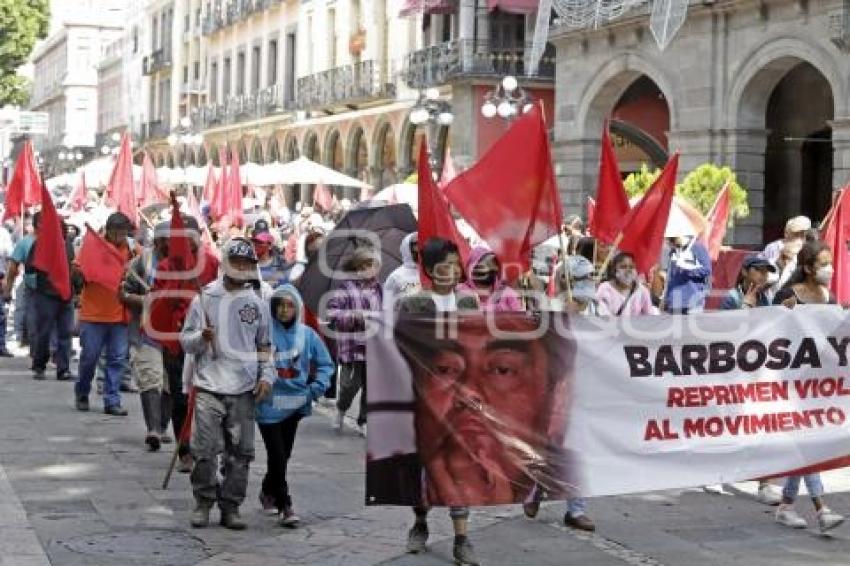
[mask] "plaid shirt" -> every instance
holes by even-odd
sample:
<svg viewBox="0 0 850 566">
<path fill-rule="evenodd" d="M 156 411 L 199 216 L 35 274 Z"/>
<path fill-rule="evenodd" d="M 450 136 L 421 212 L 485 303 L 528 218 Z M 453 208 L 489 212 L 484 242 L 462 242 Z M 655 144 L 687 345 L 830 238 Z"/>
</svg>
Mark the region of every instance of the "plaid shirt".
<svg viewBox="0 0 850 566">
<path fill-rule="evenodd" d="M 351 280 L 345 282 L 342 287 L 336 290 L 327 304 L 327 317 L 332 329 L 337 333 L 338 360 L 342 363 L 347 363 L 366 360 L 365 339 L 363 333 L 365 329 L 364 314 L 369 311 L 380 313 L 382 308 L 382 287 L 376 280 L 369 281 Z"/>
</svg>

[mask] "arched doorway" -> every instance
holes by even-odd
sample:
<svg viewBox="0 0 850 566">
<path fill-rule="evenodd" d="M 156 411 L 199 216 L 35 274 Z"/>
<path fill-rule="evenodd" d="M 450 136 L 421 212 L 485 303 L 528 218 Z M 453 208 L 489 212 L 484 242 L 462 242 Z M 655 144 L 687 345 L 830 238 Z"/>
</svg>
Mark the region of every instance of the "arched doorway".
<svg viewBox="0 0 850 566">
<path fill-rule="evenodd" d="M 324 157 L 324 164 L 329 167 L 339 172 L 343 172 L 345 168 L 345 155 L 342 140 L 339 131 L 335 129 L 330 132 L 326 139 L 323 153 Z M 342 198 L 343 194 L 343 188 L 338 186 L 328 187 L 338 198 Z"/>
<path fill-rule="evenodd" d="M 621 172 L 625 175 L 640 170 L 642 164 L 657 168 L 664 165 L 668 158 L 668 146 L 667 133 L 670 128 L 670 110 L 665 96 L 656 83 L 646 75 L 641 75 L 630 84 L 619 98 L 611 113 L 610 129 Z"/>
<path fill-rule="evenodd" d="M 299 157 L 299 153 L 297 139 L 293 136 L 289 136 L 285 142 L 284 151 L 284 162 L 290 162 L 295 160 Z M 304 202 L 301 198 L 298 185 L 284 185 L 284 197 L 288 206 L 293 209 L 298 201 Z"/>
<path fill-rule="evenodd" d="M 280 161 L 280 149 L 277 137 L 273 136 L 270 140 L 266 155 L 267 155 L 266 163 L 272 163 Z"/>
<path fill-rule="evenodd" d="M 833 148 L 830 122 L 834 117 L 834 100 L 831 86 L 822 73 L 808 62 L 798 62 L 778 82 L 768 98 L 765 119 L 767 134 L 765 156 L 763 237 L 766 242 L 782 236 L 785 222 L 789 217 L 802 214 L 816 221 L 821 220 L 830 207 L 833 188 Z"/>
<path fill-rule="evenodd" d="M 375 179 L 375 191 L 379 191 L 385 187 L 389 186 L 398 182 L 398 174 L 396 158 L 395 139 L 394 133 L 391 125 L 387 123 L 380 127 L 374 143 L 375 153 L 375 162 L 374 169 L 378 172 L 377 179 Z"/>
<path fill-rule="evenodd" d="M 358 126 L 352 132 L 349 137 L 349 142 L 347 150 L 347 160 L 348 164 L 346 173 L 353 177 L 365 182 L 371 184 L 369 176 L 369 158 L 368 147 L 363 128 Z M 360 190 L 349 186 L 346 197 L 354 199 L 360 195 Z"/>
<path fill-rule="evenodd" d="M 219 157 L 219 152 L 217 144 L 210 144 L 208 152 L 209 159 L 215 167 L 220 167 L 221 165 Z"/>
<path fill-rule="evenodd" d="M 243 140 L 238 143 L 238 154 L 240 163 L 244 163 L 248 162 L 248 151 L 246 142 Z"/>
<path fill-rule="evenodd" d="M 263 161 L 262 146 L 258 137 L 254 139 L 251 145 L 251 150 L 249 156 L 249 160 L 254 163 L 262 163 Z"/>
<path fill-rule="evenodd" d="M 208 163 L 208 157 L 206 145 L 201 145 L 198 151 L 197 164 L 199 166 L 206 166 Z"/>
<path fill-rule="evenodd" d="M 426 128 L 415 126 L 407 120 L 403 126 L 398 157 L 398 182 L 404 182 L 407 177 L 417 172 L 420 148 L 422 143 L 427 141 L 426 134 Z M 437 169 L 441 171 L 449 138 L 449 127 L 441 127 L 438 132 L 436 143 L 436 155 Z"/>
</svg>

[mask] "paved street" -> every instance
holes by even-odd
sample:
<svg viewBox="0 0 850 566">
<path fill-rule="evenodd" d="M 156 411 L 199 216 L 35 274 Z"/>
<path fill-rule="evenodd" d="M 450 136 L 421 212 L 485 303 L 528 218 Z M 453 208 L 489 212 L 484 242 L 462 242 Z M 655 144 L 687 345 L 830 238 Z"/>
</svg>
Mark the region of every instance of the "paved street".
<svg viewBox="0 0 850 566">
<path fill-rule="evenodd" d="M 243 509 L 250 529 L 235 533 L 216 526 L 201 531 L 188 528 L 188 518 L 192 502 L 188 477 L 176 474 L 168 491 L 160 489 L 169 454 L 144 452 L 140 411 L 136 394 L 125 396 L 130 418 L 107 417 L 97 411 L 84 415 L 73 410 L 71 384 L 52 381 L 36 382 L 30 378 L 25 358 L 1 362 L 0 382 L 0 565 L 205 565 L 338 564 L 347 566 L 372 564 L 435 565 L 451 563 L 451 528 L 446 512 L 433 511 L 431 552 L 419 557 L 404 555 L 403 544 L 412 514 L 406 509 L 364 507 L 363 440 L 350 431 L 341 437 L 332 432 L 327 414 L 305 421 L 297 439 L 291 474 L 295 504 L 304 521 L 298 530 L 283 530 L 259 511 L 256 498 L 266 460 L 259 436 L 247 502 Z M 745 491 L 734 489 L 736 495 L 712 495 L 694 490 L 592 500 L 589 512 L 600 528 L 595 536 L 572 532 L 559 525 L 563 505 L 550 504 L 536 521 L 525 520 L 519 508 L 496 508 L 473 513 L 471 535 L 483 564 L 678 565 L 754 565 L 847 564 L 850 553 L 850 527 L 844 526 L 825 538 L 812 531 L 789 531 L 772 523 L 772 510 L 751 500 Z M 826 476 L 827 490 L 843 492 L 827 497 L 833 509 L 850 514 L 850 474 L 836 471 Z M 813 522 L 811 506 L 802 498 L 797 507 Z"/>
</svg>

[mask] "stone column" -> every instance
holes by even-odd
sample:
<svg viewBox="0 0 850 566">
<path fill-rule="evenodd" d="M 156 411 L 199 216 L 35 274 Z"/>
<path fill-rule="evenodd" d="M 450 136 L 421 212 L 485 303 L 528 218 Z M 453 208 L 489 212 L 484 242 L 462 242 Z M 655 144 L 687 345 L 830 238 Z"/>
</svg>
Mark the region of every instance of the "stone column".
<svg viewBox="0 0 850 566">
<path fill-rule="evenodd" d="M 474 95 L 474 86 L 468 83 L 454 83 L 452 87 L 451 110 L 454 116 L 453 122 L 449 129 L 449 140 L 453 159 L 456 164 L 466 164 L 467 168 L 476 161 L 478 156 L 477 141 L 478 121 L 480 114 L 480 103 Z"/>
<path fill-rule="evenodd" d="M 473 41 L 475 38 L 476 0 L 460 0 L 458 12 L 458 37 L 461 59 L 462 69 L 467 70 L 471 70 L 473 63 Z"/>
<path fill-rule="evenodd" d="M 764 203 L 764 180 L 765 154 L 768 131 L 759 129 L 743 129 L 725 131 L 726 143 L 726 153 L 723 162 L 729 165 L 736 174 L 738 183 L 748 191 L 748 201 L 750 212 L 748 217 L 735 222 L 732 238 L 732 242 L 737 245 L 750 245 L 762 243 L 763 237 Z"/>
<path fill-rule="evenodd" d="M 601 139 L 577 139 L 573 138 L 554 142 L 552 146 L 555 174 L 559 186 L 562 204 L 566 213 L 575 213 L 585 217 L 587 197 L 594 195 L 598 177 L 600 147 Z"/>
<path fill-rule="evenodd" d="M 833 160 L 833 189 L 837 190 L 847 185 L 850 180 L 850 117 L 843 117 L 830 122 L 832 129 L 832 139 L 834 155 Z"/>
</svg>

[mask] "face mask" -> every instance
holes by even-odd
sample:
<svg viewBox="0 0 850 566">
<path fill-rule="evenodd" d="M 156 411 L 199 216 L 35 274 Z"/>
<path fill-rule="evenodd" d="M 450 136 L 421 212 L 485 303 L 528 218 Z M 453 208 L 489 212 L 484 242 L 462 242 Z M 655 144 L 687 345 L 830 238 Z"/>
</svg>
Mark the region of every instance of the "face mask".
<svg viewBox="0 0 850 566">
<path fill-rule="evenodd" d="M 834 271 L 833 266 L 829 265 L 820 268 L 816 271 L 815 278 L 818 283 L 825 286 L 830 284 L 832 280 Z"/>
<path fill-rule="evenodd" d="M 780 277 L 778 273 L 772 272 L 768 272 L 767 277 L 767 286 L 773 286 L 779 281 Z"/>
<path fill-rule="evenodd" d="M 631 286 L 636 280 L 636 275 L 634 271 L 628 270 L 624 270 L 618 269 L 615 273 L 615 277 L 617 281 L 623 285 Z"/>
<path fill-rule="evenodd" d="M 478 285 L 487 286 L 492 286 L 496 282 L 498 274 L 493 271 L 488 271 L 481 273 L 475 274 L 473 279 Z"/>
</svg>

